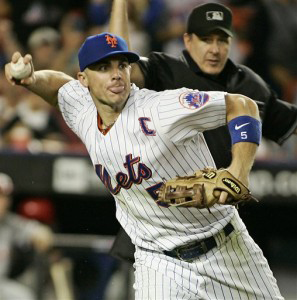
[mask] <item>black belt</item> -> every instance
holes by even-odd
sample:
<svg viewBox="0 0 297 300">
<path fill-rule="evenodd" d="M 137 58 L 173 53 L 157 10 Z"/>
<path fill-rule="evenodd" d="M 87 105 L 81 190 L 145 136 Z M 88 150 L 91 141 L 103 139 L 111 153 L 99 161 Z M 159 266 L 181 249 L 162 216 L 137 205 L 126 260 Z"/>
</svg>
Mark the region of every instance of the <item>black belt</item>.
<svg viewBox="0 0 297 300">
<path fill-rule="evenodd" d="M 163 252 L 164 254 L 174 258 L 177 258 L 184 261 L 190 262 L 194 260 L 199 256 L 206 253 L 213 248 L 217 246 L 217 244 L 214 237 L 212 236 L 201 241 L 197 241 L 181 246 L 169 251 L 165 251 Z M 224 232 L 227 237 L 234 229 L 233 225 L 229 222 L 223 229 Z"/>
</svg>

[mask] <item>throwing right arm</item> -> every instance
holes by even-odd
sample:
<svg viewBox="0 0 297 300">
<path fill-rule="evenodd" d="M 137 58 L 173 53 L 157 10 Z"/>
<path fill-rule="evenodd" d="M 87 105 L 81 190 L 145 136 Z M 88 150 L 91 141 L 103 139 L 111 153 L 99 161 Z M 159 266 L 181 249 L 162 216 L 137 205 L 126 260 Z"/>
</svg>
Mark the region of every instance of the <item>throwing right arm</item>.
<svg viewBox="0 0 297 300">
<path fill-rule="evenodd" d="M 32 60 L 32 56 L 28 54 L 23 57 L 24 64 L 31 64 L 31 73 L 26 77 L 20 80 L 14 79 L 12 75 L 12 71 L 11 67 L 12 63 L 16 63 L 21 56 L 20 52 L 15 52 L 12 57 L 11 62 L 5 65 L 5 74 L 8 81 L 13 85 L 21 85 L 25 87 L 42 98 L 52 106 L 58 107 L 58 90 L 66 83 L 74 79 L 62 72 L 54 71 L 50 70 L 34 71 L 34 68 Z"/>
</svg>

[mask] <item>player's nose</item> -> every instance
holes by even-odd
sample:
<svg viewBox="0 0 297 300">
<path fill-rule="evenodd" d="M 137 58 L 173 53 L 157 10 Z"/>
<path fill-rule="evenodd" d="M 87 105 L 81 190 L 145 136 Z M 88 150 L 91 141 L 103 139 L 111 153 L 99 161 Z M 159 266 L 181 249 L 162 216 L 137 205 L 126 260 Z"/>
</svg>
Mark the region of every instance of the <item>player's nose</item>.
<svg viewBox="0 0 297 300">
<path fill-rule="evenodd" d="M 117 80 L 121 79 L 122 77 L 121 72 L 118 68 L 114 68 L 112 71 L 112 79 Z"/>
</svg>

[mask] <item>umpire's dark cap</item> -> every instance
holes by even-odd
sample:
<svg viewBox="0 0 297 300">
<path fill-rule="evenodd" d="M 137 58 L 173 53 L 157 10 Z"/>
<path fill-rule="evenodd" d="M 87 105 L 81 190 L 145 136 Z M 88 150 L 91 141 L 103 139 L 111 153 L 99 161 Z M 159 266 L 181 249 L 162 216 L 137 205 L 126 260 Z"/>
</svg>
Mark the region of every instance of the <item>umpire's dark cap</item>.
<svg viewBox="0 0 297 300">
<path fill-rule="evenodd" d="M 135 53 L 128 50 L 127 44 L 125 40 L 119 36 L 106 32 L 100 34 L 89 36 L 84 42 L 79 50 L 78 56 L 80 69 L 82 71 L 88 66 L 99 61 L 103 59 L 114 55 L 121 54 L 127 57 L 127 58 L 130 63 L 135 62 L 139 60 L 139 55 Z"/>
<path fill-rule="evenodd" d="M 216 30 L 220 30 L 224 32 L 228 35 L 232 37 L 233 36 L 232 29 L 232 13 L 230 9 L 225 6 L 221 4 L 215 3 L 207 3 L 198 6 L 193 9 L 189 16 L 187 26 L 187 33 L 194 33 L 199 36 L 201 36 L 209 34 Z"/>
</svg>

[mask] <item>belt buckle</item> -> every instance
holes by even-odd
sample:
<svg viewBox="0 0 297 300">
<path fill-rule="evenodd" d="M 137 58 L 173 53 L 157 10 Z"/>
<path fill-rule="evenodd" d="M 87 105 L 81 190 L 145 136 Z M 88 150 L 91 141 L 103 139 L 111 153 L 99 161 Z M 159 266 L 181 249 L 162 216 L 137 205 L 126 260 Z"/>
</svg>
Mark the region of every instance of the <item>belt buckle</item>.
<svg viewBox="0 0 297 300">
<path fill-rule="evenodd" d="M 198 243 L 200 244 L 195 245 L 195 243 L 192 243 L 193 245 L 192 249 L 191 247 L 190 249 L 189 244 L 184 246 L 182 246 L 176 249 L 176 255 L 179 260 L 188 262 L 192 262 L 197 259 L 200 255 L 207 253 L 208 250 L 205 242 L 203 241 L 202 241 Z M 181 251 L 185 250 L 186 249 L 193 252 L 193 254 L 198 251 L 200 253 L 196 254 L 198 255 L 193 255 L 193 257 L 188 259 L 183 257 L 182 258 L 183 254 L 179 251 Z M 197 250 L 201 250 L 199 251 Z"/>
</svg>

